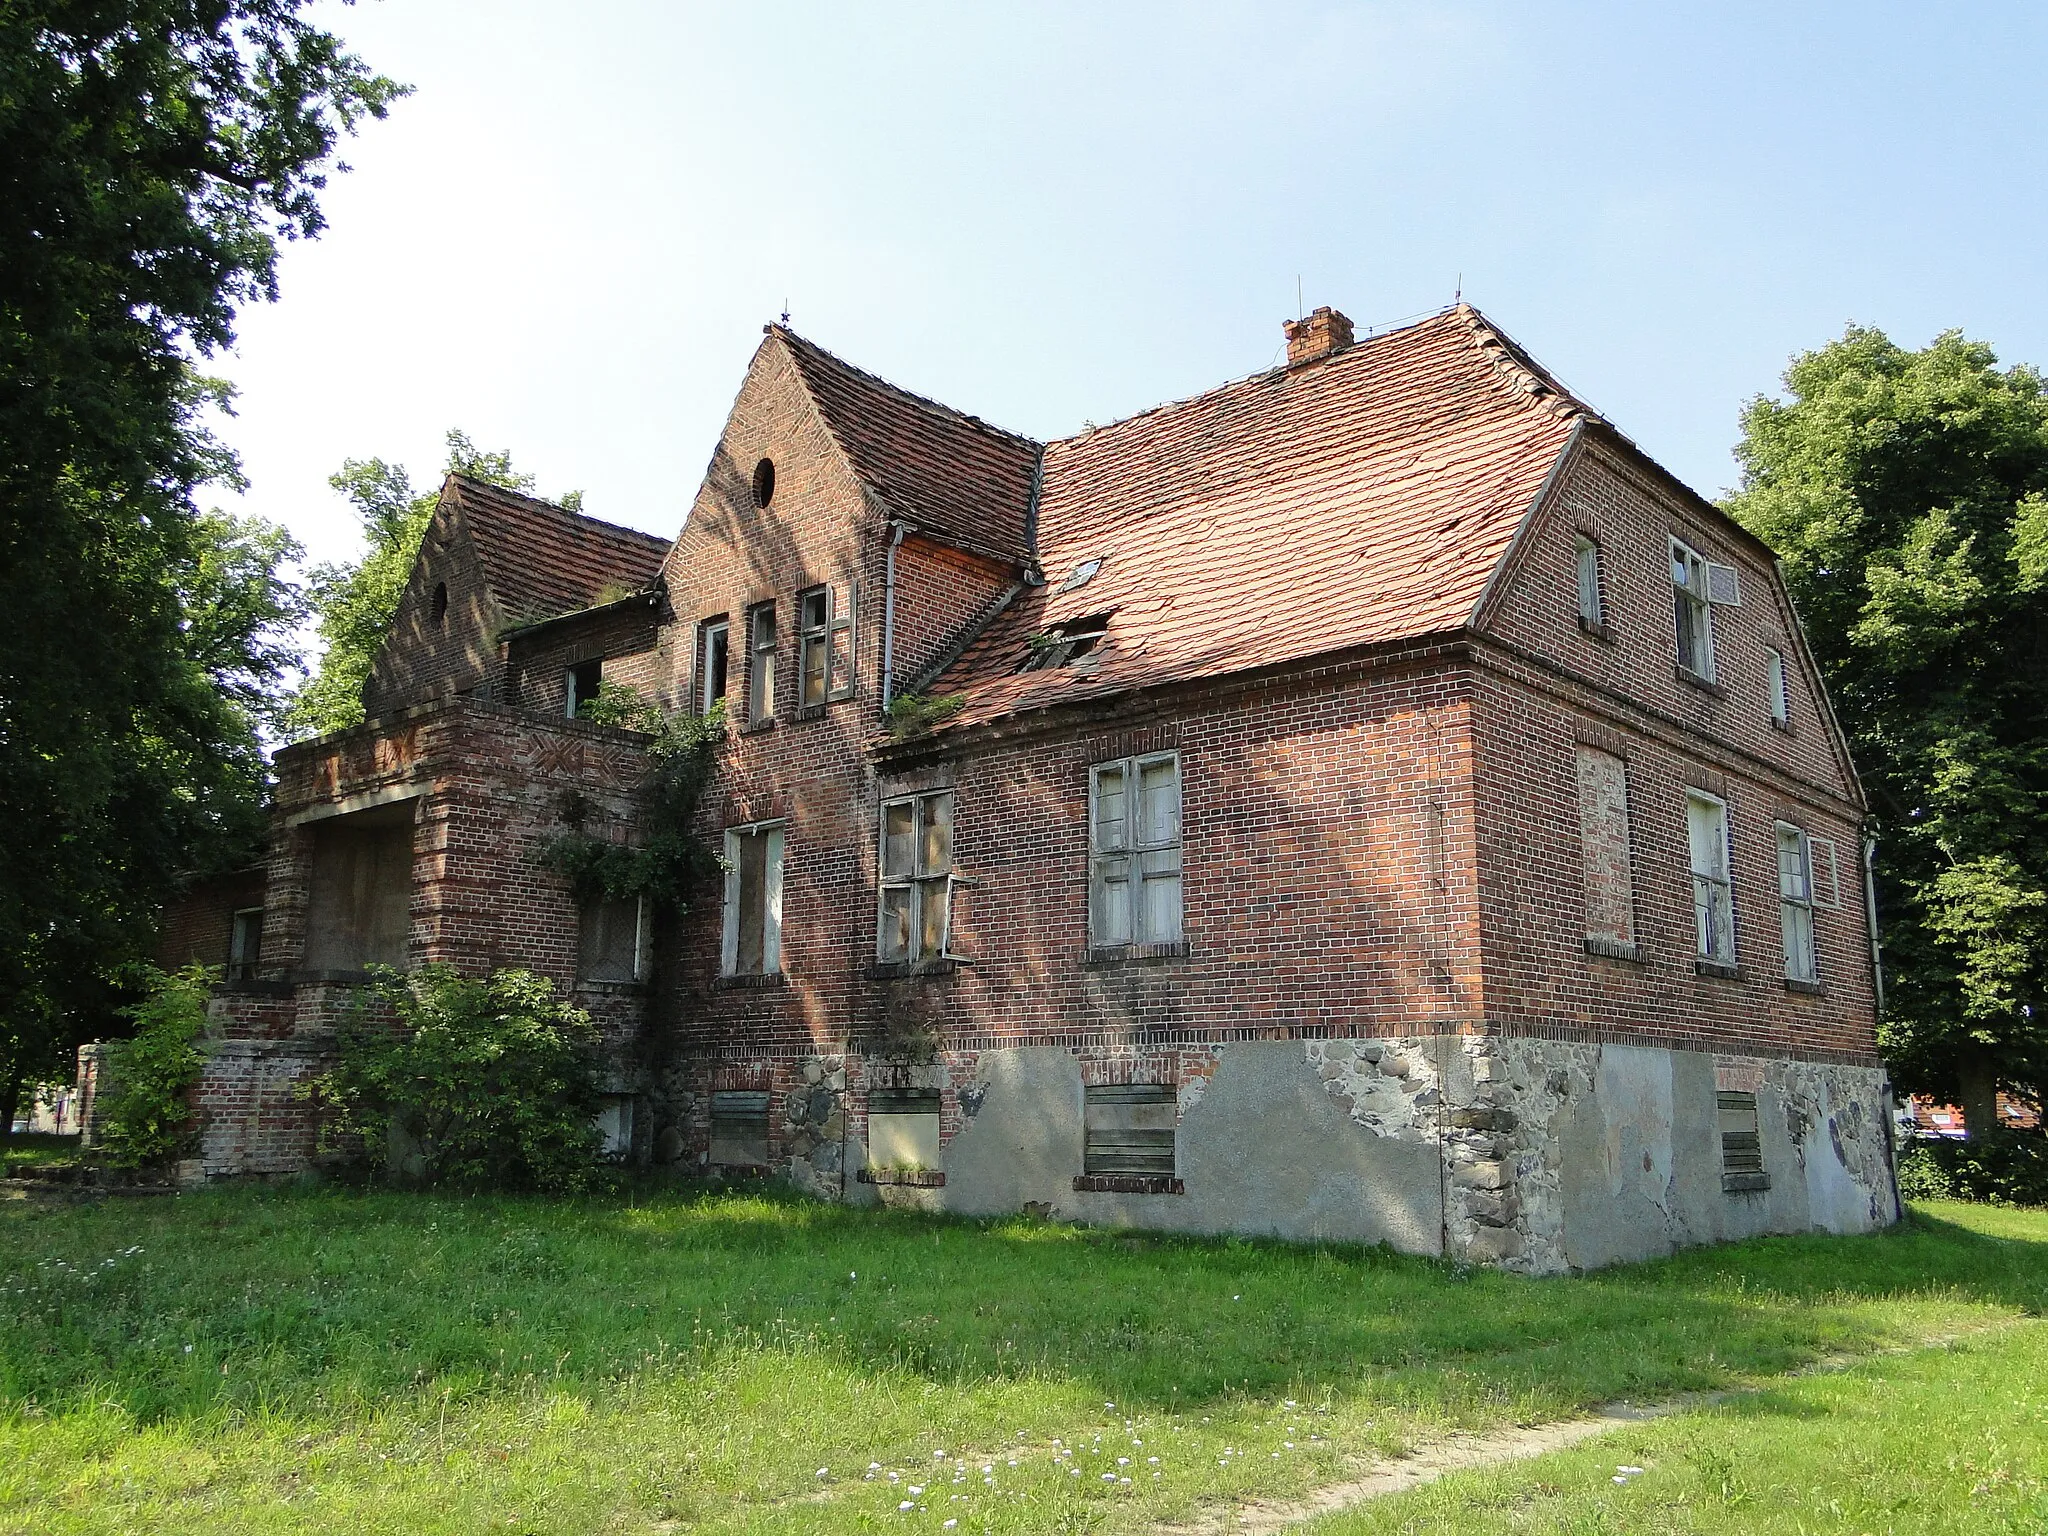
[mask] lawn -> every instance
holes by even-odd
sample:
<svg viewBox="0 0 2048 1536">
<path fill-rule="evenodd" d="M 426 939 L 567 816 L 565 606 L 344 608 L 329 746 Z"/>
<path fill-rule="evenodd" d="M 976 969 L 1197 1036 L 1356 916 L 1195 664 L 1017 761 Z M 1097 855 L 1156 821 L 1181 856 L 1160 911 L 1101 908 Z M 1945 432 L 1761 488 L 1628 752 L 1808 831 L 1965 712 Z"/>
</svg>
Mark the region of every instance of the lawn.
<svg viewBox="0 0 2048 1536">
<path fill-rule="evenodd" d="M 1820 1356 L 1866 1353 L 2037 1315 L 2048 1300 L 2048 1216 L 1933 1207 L 1881 1237 L 1771 1239 L 1573 1280 L 1529 1280 L 1364 1250 L 1119 1235 L 1024 1220 L 978 1224 L 744 1194 L 569 1202 L 240 1191 L 45 1209 L 0 1207 L 0 1531 L 81 1531 L 1132 1531 L 1238 1498 L 1285 1498 L 1434 1433 L 1553 1419 L 1593 1403 L 1761 1381 Z M 1600 1510 L 1719 1466 L 1656 1447 L 1684 1430 L 1674 1420 L 1641 1430 L 1642 1480 L 1570 1498 L 1533 1489 L 1472 1517 L 1514 1523 L 1554 1497 L 1609 1523 L 1527 1529 L 1655 1529 Z M 1973 1347 L 1772 1386 L 1786 1404 L 1975 1356 Z M 1455 1496 L 1458 1479 L 1370 1512 L 1436 1530 L 1412 1499 Z M 1749 1410 L 1733 1404 L 1701 1418 L 1738 1435 Z M 1935 1436 L 1947 1419 L 1899 1433 Z"/>
</svg>

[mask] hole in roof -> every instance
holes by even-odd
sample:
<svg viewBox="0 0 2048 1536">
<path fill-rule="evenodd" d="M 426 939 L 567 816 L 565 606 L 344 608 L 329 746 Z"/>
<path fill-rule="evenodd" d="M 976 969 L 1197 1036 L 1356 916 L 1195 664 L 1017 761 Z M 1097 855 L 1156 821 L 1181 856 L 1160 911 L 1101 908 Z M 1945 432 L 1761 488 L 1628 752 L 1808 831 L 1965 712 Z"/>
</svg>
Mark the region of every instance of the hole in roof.
<svg viewBox="0 0 2048 1536">
<path fill-rule="evenodd" d="M 775 489 L 775 468 L 771 459 L 764 457 L 757 462 L 752 477 L 752 493 L 756 508 L 767 508 L 771 503 Z"/>
<path fill-rule="evenodd" d="M 1079 563 L 1068 576 L 1058 590 L 1062 594 L 1084 587 L 1100 570 L 1104 562 L 1103 557 L 1093 557 Z"/>
<path fill-rule="evenodd" d="M 1020 673 L 1064 666 L 1094 650 L 1105 636 L 1110 614 L 1102 613 L 1067 620 L 1052 626 L 1031 638 L 1025 655 L 1014 670 Z"/>
<path fill-rule="evenodd" d="M 446 620 L 449 603 L 448 590 L 445 581 L 436 585 L 432 597 L 432 621 L 436 629 L 445 629 Z"/>
</svg>

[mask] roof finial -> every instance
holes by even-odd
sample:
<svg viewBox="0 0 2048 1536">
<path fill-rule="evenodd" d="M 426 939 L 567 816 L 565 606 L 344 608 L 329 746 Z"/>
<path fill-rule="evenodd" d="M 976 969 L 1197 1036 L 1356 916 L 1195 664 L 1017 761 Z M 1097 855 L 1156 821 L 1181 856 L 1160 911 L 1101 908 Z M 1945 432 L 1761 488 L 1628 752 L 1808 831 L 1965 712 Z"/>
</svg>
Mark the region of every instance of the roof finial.
<svg viewBox="0 0 2048 1536">
<path fill-rule="evenodd" d="M 1462 273 L 1458 272 L 1454 288 L 1454 306 L 1462 302 Z"/>
<path fill-rule="evenodd" d="M 786 328 L 789 326 L 791 317 L 788 300 L 786 296 L 780 318 L 782 326 Z"/>
</svg>

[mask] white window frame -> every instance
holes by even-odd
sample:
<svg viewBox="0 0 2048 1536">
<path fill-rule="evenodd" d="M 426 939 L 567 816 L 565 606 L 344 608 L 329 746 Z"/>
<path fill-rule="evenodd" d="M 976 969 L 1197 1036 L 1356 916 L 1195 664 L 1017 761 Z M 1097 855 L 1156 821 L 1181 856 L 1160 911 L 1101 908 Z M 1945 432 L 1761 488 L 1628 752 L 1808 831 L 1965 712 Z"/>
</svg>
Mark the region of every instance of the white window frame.
<svg viewBox="0 0 2048 1536">
<path fill-rule="evenodd" d="M 745 611 L 747 655 L 746 693 L 747 723 L 752 725 L 764 724 L 774 719 L 776 710 L 776 675 L 779 638 L 777 604 L 770 600 L 750 605 Z M 765 644 L 762 635 L 764 621 L 767 632 Z"/>
<path fill-rule="evenodd" d="M 1578 617 L 1582 626 L 1592 629 L 1605 629 L 1604 600 L 1601 588 L 1601 546 L 1591 535 L 1581 532 L 1575 535 L 1575 554 L 1577 566 L 1578 598 Z"/>
<path fill-rule="evenodd" d="M 951 957 L 951 918 L 953 890 L 956 882 L 954 851 L 957 803 L 953 789 L 943 789 L 893 797 L 883 802 L 878 819 L 877 868 L 878 894 L 876 952 L 877 963 L 915 965 Z M 892 872 L 889 865 L 888 832 L 890 810 L 905 806 L 911 807 L 911 855 L 908 869 Z M 946 854 L 942 867 L 926 867 L 926 832 L 933 804 L 945 804 Z M 908 912 L 908 934 L 901 953 L 891 953 L 888 942 L 892 895 L 901 895 Z M 924 938 L 927 912 L 934 901 L 940 905 L 938 949 L 926 953 Z"/>
<path fill-rule="evenodd" d="M 707 714 L 726 697 L 731 678 L 731 625 L 728 618 L 720 616 L 699 622 L 697 630 L 695 701 L 698 715 Z M 714 638 L 722 638 L 724 644 L 725 676 L 719 693 L 714 697 L 709 692 L 713 674 L 712 652 Z"/>
<path fill-rule="evenodd" d="M 1815 919 L 1815 889 L 1812 842 L 1805 829 L 1785 821 L 1774 822 L 1774 846 L 1779 885 L 1784 976 L 1788 981 L 1819 982 L 1818 947 Z"/>
<path fill-rule="evenodd" d="M 1781 649 L 1766 646 L 1766 679 L 1767 701 L 1771 719 L 1781 726 L 1789 724 L 1789 691 L 1786 656 Z"/>
<path fill-rule="evenodd" d="M 1135 755 L 1091 766 L 1089 789 L 1089 948 L 1116 949 L 1177 945 L 1185 942 L 1184 840 L 1183 835 L 1184 776 L 1178 751 Z M 1147 838 L 1139 820 L 1138 788 L 1143 770 L 1163 763 L 1172 765 L 1174 786 L 1171 837 Z M 1172 878 L 1176 894 L 1170 931 L 1153 932 L 1147 924 L 1146 882 Z M 1103 817 L 1102 782 L 1110 774 L 1123 774 L 1125 809 L 1119 831 Z M 1122 906 L 1122 937 L 1103 921 L 1117 903 Z"/>
<path fill-rule="evenodd" d="M 727 827 L 724 834 L 725 875 L 721 967 L 722 976 L 756 975 L 769 976 L 782 974 L 782 909 L 786 825 L 781 819 Z M 762 930 L 762 969 L 756 973 L 739 971 L 741 871 L 739 839 L 758 835 L 767 837 L 764 867 L 764 908 Z"/>
<path fill-rule="evenodd" d="M 1675 536 L 1670 539 L 1670 562 L 1674 592 L 1674 640 L 1677 665 L 1707 682 L 1716 681 L 1716 675 L 1708 569 L 1709 563 L 1699 552 Z"/>
<path fill-rule="evenodd" d="M 1735 922 L 1731 860 L 1730 816 L 1725 799 L 1690 787 L 1686 792 L 1686 838 L 1692 883 L 1697 958 L 1729 966 L 1736 965 Z M 1702 868 L 1700 840 L 1695 834 L 1693 809 L 1695 805 L 1712 808 L 1718 828 L 1718 849 L 1708 849 L 1707 868 Z"/>
</svg>

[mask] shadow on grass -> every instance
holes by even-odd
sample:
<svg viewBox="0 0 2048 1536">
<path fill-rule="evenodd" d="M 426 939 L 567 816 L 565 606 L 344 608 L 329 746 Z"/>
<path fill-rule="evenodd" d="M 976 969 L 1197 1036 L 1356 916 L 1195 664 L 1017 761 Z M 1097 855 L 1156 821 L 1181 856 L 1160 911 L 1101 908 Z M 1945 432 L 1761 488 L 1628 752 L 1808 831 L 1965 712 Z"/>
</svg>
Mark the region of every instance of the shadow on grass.
<svg viewBox="0 0 2048 1536">
<path fill-rule="evenodd" d="M 960 1385 L 1035 1378 L 1073 1383 L 1093 1398 L 1184 1409 L 1238 1395 L 1313 1399 L 1371 1391 L 1456 1416 L 1504 1406 L 1538 1417 L 1596 1401 L 1725 1385 L 1732 1377 L 1895 1342 L 1935 1313 L 2041 1311 L 2048 1300 L 2048 1244 L 1987 1237 L 1926 1214 L 1875 1236 L 1769 1238 L 1577 1278 L 1536 1280 L 1356 1247 L 1121 1233 L 1018 1220 L 987 1222 L 830 1206 L 779 1193 L 649 1194 L 580 1202 L 356 1193 L 224 1191 L 143 1206 L 122 1202 L 0 1218 L 0 1406 L 111 1400 L 144 1420 L 264 1406 L 374 1401 L 422 1389 L 468 1396 L 543 1382 L 596 1401 L 621 1380 L 763 1351 L 802 1356 L 828 1368 Z"/>
</svg>

